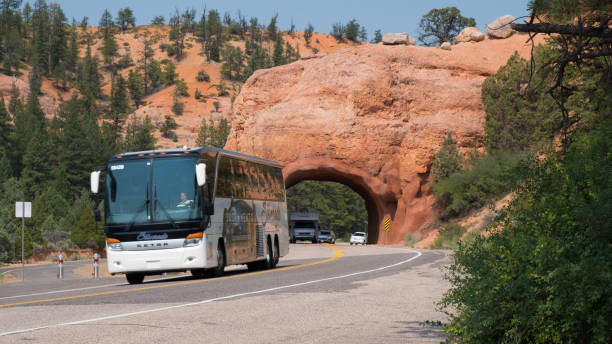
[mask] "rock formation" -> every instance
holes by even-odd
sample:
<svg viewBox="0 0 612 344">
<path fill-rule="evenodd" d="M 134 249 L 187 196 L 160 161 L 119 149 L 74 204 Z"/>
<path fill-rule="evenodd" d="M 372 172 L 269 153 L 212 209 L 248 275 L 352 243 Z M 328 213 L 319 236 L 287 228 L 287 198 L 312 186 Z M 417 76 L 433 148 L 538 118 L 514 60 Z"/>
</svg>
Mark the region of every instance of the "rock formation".
<svg viewBox="0 0 612 344">
<path fill-rule="evenodd" d="M 385 45 L 416 45 L 416 39 L 410 36 L 406 33 L 387 33 L 383 35 L 382 42 Z"/>
<path fill-rule="evenodd" d="M 453 55 L 440 49 L 412 46 L 363 45 L 343 50 L 323 57 L 299 61 L 285 66 L 257 71 L 244 85 L 240 94 L 235 100 L 232 127 L 226 148 L 277 160 L 283 164 L 287 188 L 305 179 L 343 182 L 364 197 L 368 209 L 369 237 L 372 242 L 384 243 L 384 218 L 392 219 L 389 243 L 401 242 L 406 232 L 416 232 L 435 219 L 434 198 L 429 187 L 431 161 L 447 133 L 451 131 L 462 153 L 482 147 L 483 129 L 485 115 L 481 101 L 481 84 L 485 77 L 495 72 L 516 49 L 526 57 L 530 49 L 518 35 L 503 41 L 490 40 L 477 45 L 453 45 Z"/>
<path fill-rule="evenodd" d="M 507 14 L 501 17 L 496 18 L 494 21 L 487 25 L 486 30 L 487 28 L 487 35 L 491 38 L 497 38 L 502 39 L 507 38 L 512 35 L 514 31 L 510 25 L 515 19 L 512 15 Z"/>
<path fill-rule="evenodd" d="M 485 35 L 479 30 L 475 27 L 466 27 L 455 37 L 455 41 L 458 43 L 469 42 L 479 42 L 484 40 L 485 39 Z"/>
</svg>

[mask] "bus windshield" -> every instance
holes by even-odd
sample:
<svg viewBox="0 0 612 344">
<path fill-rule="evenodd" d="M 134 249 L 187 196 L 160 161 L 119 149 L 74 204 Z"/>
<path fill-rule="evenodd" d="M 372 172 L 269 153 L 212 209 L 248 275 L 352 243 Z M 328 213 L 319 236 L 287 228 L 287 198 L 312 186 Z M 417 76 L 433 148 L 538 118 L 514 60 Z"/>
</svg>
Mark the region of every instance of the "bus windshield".
<svg viewBox="0 0 612 344">
<path fill-rule="evenodd" d="M 158 158 L 116 161 L 109 164 L 106 182 L 106 204 L 105 221 L 107 225 L 118 225 L 125 224 L 127 229 L 135 224 L 158 223 L 166 222 L 175 225 L 176 221 L 188 221 L 201 219 L 201 209 L 200 194 L 195 177 L 195 169 L 196 159 L 191 157 L 177 158 L 166 157 Z"/>
</svg>

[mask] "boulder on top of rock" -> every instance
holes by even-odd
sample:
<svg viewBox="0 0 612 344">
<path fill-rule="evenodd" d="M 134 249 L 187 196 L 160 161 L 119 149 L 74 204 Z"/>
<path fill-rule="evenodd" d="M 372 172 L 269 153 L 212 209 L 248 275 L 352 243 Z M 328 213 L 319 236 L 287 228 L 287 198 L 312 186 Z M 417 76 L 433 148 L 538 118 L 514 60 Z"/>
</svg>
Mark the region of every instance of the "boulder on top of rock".
<svg viewBox="0 0 612 344">
<path fill-rule="evenodd" d="M 512 15 L 508 14 L 501 17 L 496 18 L 494 21 L 487 25 L 486 30 L 487 28 L 487 35 L 492 38 L 507 38 L 512 35 L 514 31 L 510 24 L 516 19 Z"/>
<path fill-rule="evenodd" d="M 479 42 L 484 40 L 485 36 L 478 28 L 474 27 L 466 27 L 455 37 L 455 41 L 458 43 L 467 42 Z"/>
<path fill-rule="evenodd" d="M 382 43 L 386 45 L 402 45 L 400 44 L 409 45 L 416 45 L 416 39 L 410 36 L 406 33 L 388 33 L 384 34 L 382 39 Z"/>
<path fill-rule="evenodd" d="M 451 50 L 451 43 L 449 42 L 443 42 L 440 46 L 441 49 L 446 50 Z"/>
</svg>

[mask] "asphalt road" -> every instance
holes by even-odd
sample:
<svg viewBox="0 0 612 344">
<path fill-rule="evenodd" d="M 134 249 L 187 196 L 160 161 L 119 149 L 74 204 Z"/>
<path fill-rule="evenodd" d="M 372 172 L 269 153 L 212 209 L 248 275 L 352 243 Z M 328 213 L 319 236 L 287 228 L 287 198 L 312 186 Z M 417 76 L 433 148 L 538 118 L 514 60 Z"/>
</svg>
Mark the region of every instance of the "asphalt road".
<svg viewBox="0 0 612 344">
<path fill-rule="evenodd" d="M 372 246 L 354 246 L 297 244 L 291 246 L 289 255 L 283 258 L 276 269 L 253 273 L 240 266 L 233 267 L 221 278 L 196 279 L 187 275 L 147 277 L 143 285 L 128 285 L 124 279 L 108 278 L 93 280 L 72 275 L 64 280 L 56 280 L 56 266 L 42 266 L 26 270 L 26 282 L 0 285 L 0 343 L 36 342 L 45 343 L 166 343 L 170 341 L 177 343 L 205 342 L 210 343 L 317 343 L 324 342 L 347 343 L 439 343 L 443 338 L 440 329 L 422 324 L 427 320 L 445 320 L 444 315 L 435 311 L 434 303 L 448 286 L 442 279 L 440 267 L 449 263 L 444 251 L 428 251 Z M 27 279 L 30 273 L 39 272 L 38 278 Z"/>
</svg>

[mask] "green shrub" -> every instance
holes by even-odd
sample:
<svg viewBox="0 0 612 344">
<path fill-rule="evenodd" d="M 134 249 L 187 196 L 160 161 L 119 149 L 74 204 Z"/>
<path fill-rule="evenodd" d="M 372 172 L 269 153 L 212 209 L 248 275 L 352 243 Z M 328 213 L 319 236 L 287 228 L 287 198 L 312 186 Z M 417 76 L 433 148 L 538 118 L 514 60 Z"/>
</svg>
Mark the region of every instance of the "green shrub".
<svg viewBox="0 0 612 344">
<path fill-rule="evenodd" d="M 198 88 L 196 88 L 194 92 L 194 98 L 197 100 L 201 98 L 202 96 L 202 95 Z"/>
<path fill-rule="evenodd" d="M 176 101 L 175 101 L 172 107 L 172 111 L 175 115 L 179 116 L 183 114 L 184 109 L 184 105 L 182 102 Z"/>
<path fill-rule="evenodd" d="M 419 235 L 414 233 L 409 232 L 405 234 L 404 239 L 404 245 L 412 247 L 420 240 L 420 236 Z"/>
<path fill-rule="evenodd" d="M 196 78 L 197 81 L 202 82 L 210 82 L 210 77 L 206 71 L 202 70 L 200 70 L 197 75 Z"/>
<path fill-rule="evenodd" d="M 466 228 L 462 226 L 457 223 L 449 223 L 439 230 L 438 237 L 434 241 L 431 248 L 438 249 L 450 249 L 456 247 L 457 243 L 460 239 L 462 235 L 466 232 Z"/>
<path fill-rule="evenodd" d="M 578 136 L 562 160 L 552 156 L 528 171 L 528 178 L 518 189 L 516 196 L 503 216 L 502 230 L 491 231 L 470 241 L 460 243 L 453 255 L 453 262 L 445 275 L 451 286 L 439 305 L 449 317 L 450 323 L 445 331 L 461 343 L 612 343 L 612 222 L 612 122 L 608 120 L 589 133 Z"/>
<path fill-rule="evenodd" d="M 517 181 L 521 179 L 521 170 L 526 167 L 525 155 L 516 153 L 497 153 L 478 158 L 473 161 L 471 169 L 455 173 L 446 178 L 434 182 L 432 186 L 437 202 L 441 207 L 440 218 L 444 220 L 459 216 L 464 215 L 470 210 L 482 207 L 489 201 L 503 195 L 513 189 Z"/>
</svg>

